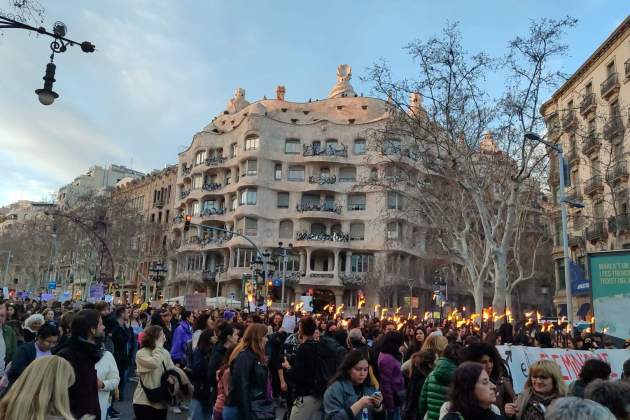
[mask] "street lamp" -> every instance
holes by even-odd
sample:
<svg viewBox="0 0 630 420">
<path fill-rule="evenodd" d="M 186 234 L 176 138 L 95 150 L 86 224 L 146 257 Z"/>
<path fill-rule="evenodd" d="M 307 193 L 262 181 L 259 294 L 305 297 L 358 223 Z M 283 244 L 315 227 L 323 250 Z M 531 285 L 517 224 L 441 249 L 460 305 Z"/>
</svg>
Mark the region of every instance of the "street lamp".
<svg viewBox="0 0 630 420">
<path fill-rule="evenodd" d="M 63 22 L 55 22 L 53 26 L 52 32 L 48 32 L 44 27 L 34 27 L 7 17 L 0 15 L 0 29 L 23 29 L 33 31 L 43 35 L 47 35 L 54 38 L 50 45 L 51 50 L 50 61 L 46 66 L 45 74 L 43 78 L 44 82 L 43 88 L 35 90 L 40 103 L 47 106 L 52 104 L 59 96 L 53 89 L 53 85 L 56 80 L 55 77 L 56 66 L 54 62 L 54 53 L 62 53 L 66 51 L 68 46 L 79 45 L 82 51 L 86 53 L 91 53 L 95 51 L 95 46 L 90 42 L 86 41 L 79 43 L 70 39 L 66 38 L 67 28 Z"/>
<path fill-rule="evenodd" d="M 284 312 L 285 306 L 285 290 L 286 278 L 287 266 L 288 256 L 293 248 L 293 244 L 289 243 L 287 248 L 283 248 L 283 242 L 281 241 L 277 244 L 282 252 L 283 261 L 282 259 L 282 276 L 281 299 L 281 311 Z"/>
<path fill-rule="evenodd" d="M 558 202 L 560 203 L 561 213 L 563 252 L 565 285 L 565 289 L 567 304 L 567 316 L 569 324 L 572 328 L 574 319 L 573 312 L 570 267 L 570 259 L 568 241 L 568 223 L 567 206 L 578 208 L 583 208 L 585 204 L 572 200 L 565 199 L 565 186 L 566 182 L 565 175 L 565 167 L 566 163 L 563 154 L 561 145 L 551 143 L 543 139 L 535 133 L 529 132 L 524 135 L 525 139 L 543 144 L 555 151 L 558 157 L 560 187 L 558 197 Z"/>
<path fill-rule="evenodd" d="M 153 262 L 150 266 L 148 271 L 149 275 L 155 283 L 154 300 L 157 300 L 158 294 L 158 283 L 164 279 L 165 272 L 166 274 L 168 270 L 164 266 L 162 262 Z M 148 282 L 147 285 L 147 291 L 146 295 L 148 299 Z"/>
</svg>

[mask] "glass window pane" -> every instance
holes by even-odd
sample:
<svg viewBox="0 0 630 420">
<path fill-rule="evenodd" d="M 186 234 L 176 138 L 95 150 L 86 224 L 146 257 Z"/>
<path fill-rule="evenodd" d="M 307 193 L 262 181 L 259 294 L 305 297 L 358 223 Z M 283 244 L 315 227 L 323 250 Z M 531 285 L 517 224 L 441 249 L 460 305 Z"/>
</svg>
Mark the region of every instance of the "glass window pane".
<svg viewBox="0 0 630 420">
<path fill-rule="evenodd" d="M 280 208 L 288 208 L 289 206 L 289 193 L 287 192 L 278 192 L 277 195 L 277 207 Z"/>
<path fill-rule="evenodd" d="M 360 155 L 365 154 L 366 141 L 363 139 L 356 139 L 354 142 L 354 154 L 356 155 Z"/>
<path fill-rule="evenodd" d="M 304 166 L 291 166 L 289 167 L 288 176 L 288 180 L 293 181 L 304 181 Z"/>
<path fill-rule="evenodd" d="M 297 154 L 301 153 L 301 147 L 300 140 L 298 139 L 287 139 L 285 142 L 285 153 L 288 154 Z"/>
</svg>

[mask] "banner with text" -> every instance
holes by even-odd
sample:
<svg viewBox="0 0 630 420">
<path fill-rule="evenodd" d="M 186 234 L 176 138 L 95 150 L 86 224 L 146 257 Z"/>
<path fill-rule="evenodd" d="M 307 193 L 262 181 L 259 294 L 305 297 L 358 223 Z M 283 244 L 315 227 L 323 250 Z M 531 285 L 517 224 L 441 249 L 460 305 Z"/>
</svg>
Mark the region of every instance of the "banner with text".
<svg viewBox="0 0 630 420">
<path fill-rule="evenodd" d="M 597 331 L 604 331 L 613 336 L 625 339 L 630 337 L 630 318 L 627 313 L 630 306 L 630 250 L 621 251 L 588 253 L 588 264 L 591 283 L 593 306 Z"/>
<path fill-rule="evenodd" d="M 585 361 L 591 358 L 598 358 L 610 364 L 612 370 L 611 379 L 620 379 L 624 362 L 630 358 L 630 350 L 618 349 L 601 349 L 593 351 L 574 350 L 555 348 L 544 349 L 535 347 L 501 345 L 496 347 L 504 361 L 511 375 L 515 392 L 522 393 L 528 374 L 529 366 L 540 359 L 549 359 L 555 361 L 560 367 L 563 377 L 567 384 L 577 379 L 580 371 Z"/>
</svg>

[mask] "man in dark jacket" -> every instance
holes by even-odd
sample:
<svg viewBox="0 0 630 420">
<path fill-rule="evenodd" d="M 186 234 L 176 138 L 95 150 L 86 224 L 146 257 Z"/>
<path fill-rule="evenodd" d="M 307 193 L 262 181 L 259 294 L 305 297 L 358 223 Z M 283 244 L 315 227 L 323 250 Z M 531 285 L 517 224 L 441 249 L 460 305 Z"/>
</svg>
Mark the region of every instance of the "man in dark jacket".
<svg viewBox="0 0 630 420">
<path fill-rule="evenodd" d="M 129 330 L 126 326 L 129 317 L 127 310 L 124 306 L 118 306 L 113 313 L 114 322 L 111 325 L 110 329 L 107 334 L 113 345 L 113 354 L 119 373 L 120 380 L 119 385 L 119 396 L 120 400 L 123 400 L 123 391 L 126 380 L 126 373 L 131 361 L 129 348 L 130 338 L 130 334 Z"/>
<path fill-rule="evenodd" d="M 11 385 L 13 384 L 25 369 L 36 359 L 44 356 L 51 355 L 51 350 L 57 344 L 59 337 L 59 328 L 56 323 L 46 323 L 38 330 L 37 337 L 35 341 L 23 344 L 17 351 L 9 372 L 8 377 Z"/>
<path fill-rule="evenodd" d="M 95 365 L 101 358 L 101 349 L 96 340 L 104 336 L 104 327 L 100 313 L 93 309 L 83 309 L 72 319 L 72 336 L 68 343 L 55 354 L 64 358 L 70 362 L 74 369 L 76 380 L 74 384 L 69 388 L 70 408 L 74 417 L 79 418 L 85 415 L 94 415 L 98 420 L 101 416 L 98 396 L 99 386 L 103 388 L 103 383 L 98 380 Z"/>
</svg>

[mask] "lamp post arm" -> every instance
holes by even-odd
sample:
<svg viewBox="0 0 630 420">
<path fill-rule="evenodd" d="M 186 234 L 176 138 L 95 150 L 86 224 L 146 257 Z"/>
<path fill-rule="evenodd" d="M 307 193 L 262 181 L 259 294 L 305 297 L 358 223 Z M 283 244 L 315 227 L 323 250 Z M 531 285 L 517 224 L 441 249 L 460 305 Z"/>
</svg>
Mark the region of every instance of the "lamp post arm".
<svg viewBox="0 0 630 420">
<path fill-rule="evenodd" d="M 87 41 L 80 43 L 78 42 L 57 34 L 49 32 L 43 27 L 34 27 L 19 21 L 0 15 L 0 29 L 22 29 L 36 32 L 40 34 L 49 36 L 70 45 L 76 45 L 80 46 L 83 52 L 89 53 L 95 51 L 95 46 L 91 43 Z"/>
<path fill-rule="evenodd" d="M 201 225 L 197 224 L 190 223 L 190 226 L 201 228 L 202 230 L 215 231 L 219 231 L 230 234 L 238 236 L 244 239 L 250 243 L 256 250 L 258 256 L 264 263 L 265 259 L 263 254 L 256 244 L 247 236 L 236 232 L 225 229 L 212 226 Z"/>
</svg>

